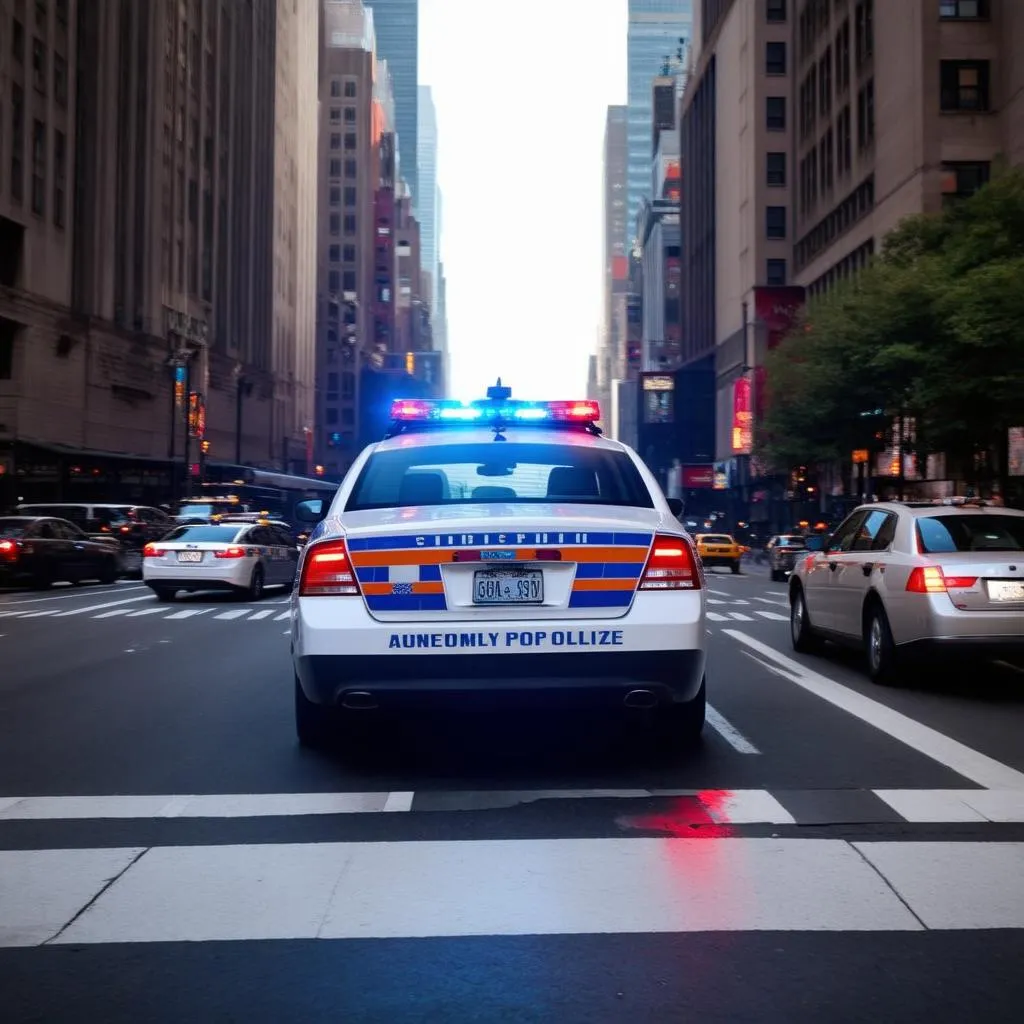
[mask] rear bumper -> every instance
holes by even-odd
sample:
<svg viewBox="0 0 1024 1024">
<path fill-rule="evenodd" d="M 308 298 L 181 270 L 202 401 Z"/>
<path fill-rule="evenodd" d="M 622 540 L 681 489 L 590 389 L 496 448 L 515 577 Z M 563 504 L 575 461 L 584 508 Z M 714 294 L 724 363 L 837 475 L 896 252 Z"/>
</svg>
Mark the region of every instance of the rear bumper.
<svg viewBox="0 0 1024 1024">
<path fill-rule="evenodd" d="M 234 589 L 248 587 L 252 576 L 253 567 L 248 559 L 223 560 L 221 565 L 211 562 L 193 566 L 179 566 L 171 564 L 151 566 L 148 561 L 142 566 L 143 581 L 151 587 L 181 590 Z"/>
<path fill-rule="evenodd" d="M 463 655 L 434 655 L 393 657 L 370 655 L 324 655 L 296 656 L 295 669 L 306 697 L 317 704 L 337 705 L 351 692 L 370 693 L 380 708 L 452 707 L 457 708 L 515 706 L 620 707 L 626 694 L 635 689 L 650 690 L 662 704 L 686 702 L 697 696 L 705 670 L 704 650 L 678 651 L 600 651 L 521 654 L 482 658 Z"/>
<path fill-rule="evenodd" d="M 720 555 L 704 557 L 701 560 L 705 567 L 731 567 L 741 562 L 741 556 L 738 554 L 728 556 Z"/>
</svg>

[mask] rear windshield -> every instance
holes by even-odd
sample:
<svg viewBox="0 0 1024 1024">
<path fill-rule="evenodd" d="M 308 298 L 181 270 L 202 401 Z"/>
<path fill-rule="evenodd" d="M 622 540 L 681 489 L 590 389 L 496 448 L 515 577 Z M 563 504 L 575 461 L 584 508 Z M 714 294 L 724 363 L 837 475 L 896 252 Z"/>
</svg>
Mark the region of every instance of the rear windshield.
<svg viewBox="0 0 1024 1024">
<path fill-rule="evenodd" d="M 209 518 L 215 515 L 244 511 L 244 507 L 240 508 L 238 504 L 225 502 L 189 502 L 180 505 L 176 514 L 178 518 L 186 519 L 190 518 L 199 519 Z"/>
<path fill-rule="evenodd" d="M 779 546 L 786 547 L 795 547 L 802 548 L 806 546 L 806 542 L 804 537 L 796 536 L 784 536 L 779 538 Z"/>
<path fill-rule="evenodd" d="M 652 508 L 654 503 L 637 468 L 624 452 L 578 446 L 536 443 L 494 442 L 486 443 L 438 445 L 373 453 L 358 479 L 345 511 L 468 503 L 524 503 L 595 504 Z"/>
<path fill-rule="evenodd" d="M 1024 551 L 1024 517 L 995 514 L 967 515 L 945 515 L 919 518 L 917 525 L 917 533 L 921 553 Z"/>
<path fill-rule="evenodd" d="M 164 539 L 169 542 L 205 542 L 230 543 L 234 541 L 244 527 L 236 524 L 228 525 L 207 525 L 185 526 L 178 527 L 171 531 Z"/>
<path fill-rule="evenodd" d="M 733 539 L 729 536 L 725 535 L 704 535 L 701 539 L 704 544 L 726 545 L 730 545 L 733 543 Z"/>
<path fill-rule="evenodd" d="M 24 520 L 0 518 L 0 537 L 10 538 L 23 536 L 27 529 L 34 524 L 32 520 L 26 521 Z"/>
</svg>

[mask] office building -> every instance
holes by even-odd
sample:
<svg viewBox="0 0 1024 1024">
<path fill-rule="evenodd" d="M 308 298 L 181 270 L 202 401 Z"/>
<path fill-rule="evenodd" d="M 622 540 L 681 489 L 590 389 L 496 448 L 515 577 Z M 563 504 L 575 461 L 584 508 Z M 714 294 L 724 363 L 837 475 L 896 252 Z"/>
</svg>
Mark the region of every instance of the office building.
<svg viewBox="0 0 1024 1024">
<path fill-rule="evenodd" d="M 420 225 L 422 269 L 430 275 L 431 287 L 427 296 L 432 309 L 437 309 L 437 295 L 439 251 L 439 194 L 437 172 L 438 140 L 436 113 L 430 86 L 420 86 L 418 92 L 419 99 L 417 156 L 418 164 L 417 180 L 418 194 L 414 194 L 416 214 Z"/>
<path fill-rule="evenodd" d="M 372 0 L 377 55 L 387 61 L 391 73 L 396 115 L 397 146 L 400 157 L 397 175 L 404 179 L 410 188 L 416 211 L 419 203 L 418 156 L 418 0 Z"/>
<path fill-rule="evenodd" d="M 653 147 L 652 124 L 652 80 L 661 73 L 665 65 L 678 58 L 681 49 L 685 51 L 691 32 L 693 0 L 629 0 L 627 37 L 628 107 L 628 202 L 624 241 L 627 249 L 632 247 L 637 218 L 642 199 L 650 196 L 650 178 Z"/>
</svg>

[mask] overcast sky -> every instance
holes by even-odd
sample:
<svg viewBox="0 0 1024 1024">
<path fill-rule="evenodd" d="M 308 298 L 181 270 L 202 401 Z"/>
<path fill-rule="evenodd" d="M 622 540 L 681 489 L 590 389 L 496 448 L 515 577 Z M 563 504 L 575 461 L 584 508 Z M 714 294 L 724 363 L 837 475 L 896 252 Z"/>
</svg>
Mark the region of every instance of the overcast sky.
<svg viewBox="0 0 1024 1024">
<path fill-rule="evenodd" d="M 420 0 L 420 81 L 433 87 L 439 125 L 439 183 L 444 196 L 441 253 L 447 276 L 452 395 L 458 398 L 478 397 L 499 374 L 523 398 L 573 398 L 585 396 L 587 358 L 594 350 L 601 307 L 602 147 L 606 106 L 624 102 L 626 86 L 626 0 L 547 0 L 531 3 L 490 0 Z"/>
</svg>

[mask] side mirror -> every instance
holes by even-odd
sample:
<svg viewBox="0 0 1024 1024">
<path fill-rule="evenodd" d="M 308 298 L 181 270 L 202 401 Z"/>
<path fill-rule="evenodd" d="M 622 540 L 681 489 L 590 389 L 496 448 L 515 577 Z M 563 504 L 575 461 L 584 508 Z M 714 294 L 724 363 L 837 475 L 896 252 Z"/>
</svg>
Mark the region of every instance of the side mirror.
<svg viewBox="0 0 1024 1024">
<path fill-rule="evenodd" d="M 296 503 L 294 512 L 296 519 L 304 523 L 315 524 L 320 522 L 324 518 L 326 513 L 325 502 L 321 499 L 310 499 Z"/>
<path fill-rule="evenodd" d="M 805 542 L 806 550 L 812 552 L 820 552 L 825 550 L 827 538 L 820 535 L 807 537 Z"/>
<path fill-rule="evenodd" d="M 666 499 L 670 510 L 674 517 L 678 518 L 684 513 L 684 504 L 682 499 L 673 497 Z"/>
</svg>

